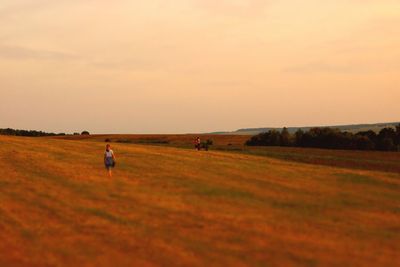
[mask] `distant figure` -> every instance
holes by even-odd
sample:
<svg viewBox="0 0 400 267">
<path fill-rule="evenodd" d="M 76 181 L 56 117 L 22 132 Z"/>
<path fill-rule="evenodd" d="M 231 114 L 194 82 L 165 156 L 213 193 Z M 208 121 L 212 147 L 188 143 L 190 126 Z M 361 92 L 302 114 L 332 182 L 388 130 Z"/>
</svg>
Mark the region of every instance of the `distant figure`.
<svg viewBox="0 0 400 267">
<path fill-rule="evenodd" d="M 195 141 L 195 147 L 199 152 L 201 149 L 201 141 L 200 137 L 197 137 Z"/>
<path fill-rule="evenodd" d="M 112 177 L 112 168 L 114 168 L 116 163 L 116 158 L 114 154 L 113 150 L 111 150 L 111 147 L 109 143 L 108 145 L 107 143 L 106 148 L 104 155 L 104 163 L 109 175 L 109 177 Z"/>
</svg>

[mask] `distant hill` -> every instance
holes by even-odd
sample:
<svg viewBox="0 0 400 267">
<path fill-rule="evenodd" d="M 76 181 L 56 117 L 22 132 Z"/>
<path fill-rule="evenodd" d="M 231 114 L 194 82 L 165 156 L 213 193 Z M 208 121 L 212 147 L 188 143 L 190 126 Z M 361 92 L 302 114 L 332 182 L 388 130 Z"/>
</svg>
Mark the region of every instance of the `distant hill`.
<svg viewBox="0 0 400 267">
<path fill-rule="evenodd" d="M 394 127 L 400 124 L 400 122 L 392 122 L 390 123 L 386 123 L 364 124 L 340 125 L 332 126 L 320 126 L 298 127 L 287 127 L 290 133 L 293 133 L 300 129 L 304 131 L 307 131 L 312 128 L 317 127 L 323 127 L 336 128 L 341 130 L 350 132 L 355 133 L 361 131 L 365 131 L 372 130 L 378 133 L 382 129 L 386 127 Z M 265 127 L 263 128 L 246 128 L 231 132 L 215 132 L 212 134 L 221 134 L 242 135 L 254 135 L 271 130 L 277 130 L 281 132 L 282 128 Z"/>
</svg>

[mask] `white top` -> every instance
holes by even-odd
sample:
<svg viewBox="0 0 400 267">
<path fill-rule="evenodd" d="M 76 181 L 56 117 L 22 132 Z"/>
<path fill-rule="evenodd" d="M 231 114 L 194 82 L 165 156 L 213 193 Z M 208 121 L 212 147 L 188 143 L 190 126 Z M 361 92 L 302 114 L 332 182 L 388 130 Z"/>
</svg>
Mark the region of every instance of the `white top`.
<svg viewBox="0 0 400 267">
<path fill-rule="evenodd" d="M 113 156 L 113 150 L 110 149 L 108 152 L 106 149 L 105 154 L 105 156 L 108 158 L 112 158 Z"/>
</svg>

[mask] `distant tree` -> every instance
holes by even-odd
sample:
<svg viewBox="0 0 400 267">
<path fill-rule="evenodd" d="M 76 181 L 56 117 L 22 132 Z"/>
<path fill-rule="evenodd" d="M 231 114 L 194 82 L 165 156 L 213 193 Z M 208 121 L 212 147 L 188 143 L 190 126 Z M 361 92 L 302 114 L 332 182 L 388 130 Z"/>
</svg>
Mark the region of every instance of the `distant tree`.
<svg viewBox="0 0 400 267">
<path fill-rule="evenodd" d="M 281 136 L 280 132 L 276 131 L 277 130 L 272 130 L 270 133 L 270 145 L 275 146 L 280 146 L 281 144 Z"/>
<path fill-rule="evenodd" d="M 395 143 L 397 147 L 397 151 L 400 151 L 400 124 L 396 126 L 396 139 Z"/>
<path fill-rule="evenodd" d="M 90 135 L 90 134 L 88 131 L 84 131 L 80 134 L 83 135 Z"/>
<path fill-rule="evenodd" d="M 253 146 L 280 146 L 281 142 L 281 133 L 275 130 L 270 130 L 270 131 L 254 136 L 249 140 L 246 143 L 246 145 Z"/>
<path fill-rule="evenodd" d="M 81 134 L 77 132 L 74 132 L 73 135 L 76 136 Z"/>
<path fill-rule="evenodd" d="M 291 142 L 291 137 L 289 132 L 287 128 L 285 127 L 284 127 L 281 132 L 280 135 L 280 145 L 283 146 L 290 146 Z"/>
<path fill-rule="evenodd" d="M 385 138 L 379 141 L 379 147 L 378 145 L 379 150 L 386 151 L 392 151 L 397 150 L 397 149 L 392 139 L 390 138 Z"/>
<path fill-rule="evenodd" d="M 296 131 L 295 136 L 295 143 L 294 141 L 295 146 L 299 146 L 299 147 L 303 146 L 303 143 L 304 131 L 300 129 Z"/>
<path fill-rule="evenodd" d="M 377 138 L 377 134 L 374 131 L 370 130 L 368 131 L 362 131 L 357 133 L 356 135 L 360 136 L 364 136 L 368 137 L 371 141 L 375 142 Z"/>
<path fill-rule="evenodd" d="M 304 143 L 305 148 L 306 147 L 325 148 L 329 148 L 332 144 L 332 142 L 328 142 L 328 138 L 330 130 L 322 128 L 313 128 L 311 129 L 303 135 Z"/>
<path fill-rule="evenodd" d="M 391 128 L 384 128 L 379 132 L 378 137 L 381 138 L 389 138 L 394 139 L 396 137 L 397 133 L 395 129 Z"/>
<path fill-rule="evenodd" d="M 373 150 L 375 149 L 375 145 L 373 141 L 367 136 L 361 135 L 357 135 L 353 138 L 355 138 L 355 143 L 356 149 L 361 150 Z"/>
<path fill-rule="evenodd" d="M 392 151 L 397 150 L 396 139 L 397 141 L 397 133 L 395 129 L 391 128 L 383 128 L 379 133 L 377 137 L 377 146 L 378 150 L 387 151 Z"/>
</svg>

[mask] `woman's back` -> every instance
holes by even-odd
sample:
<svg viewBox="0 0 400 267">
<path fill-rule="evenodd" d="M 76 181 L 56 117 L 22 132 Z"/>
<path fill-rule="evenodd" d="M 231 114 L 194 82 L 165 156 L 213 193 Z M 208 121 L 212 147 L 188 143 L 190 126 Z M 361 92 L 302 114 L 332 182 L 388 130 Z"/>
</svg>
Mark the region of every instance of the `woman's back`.
<svg viewBox="0 0 400 267">
<path fill-rule="evenodd" d="M 108 158 L 112 158 L 114 153 L 113 154 L 113 150 L 109 149 L 105 151 L 105 156 Z"/>
</svg>

